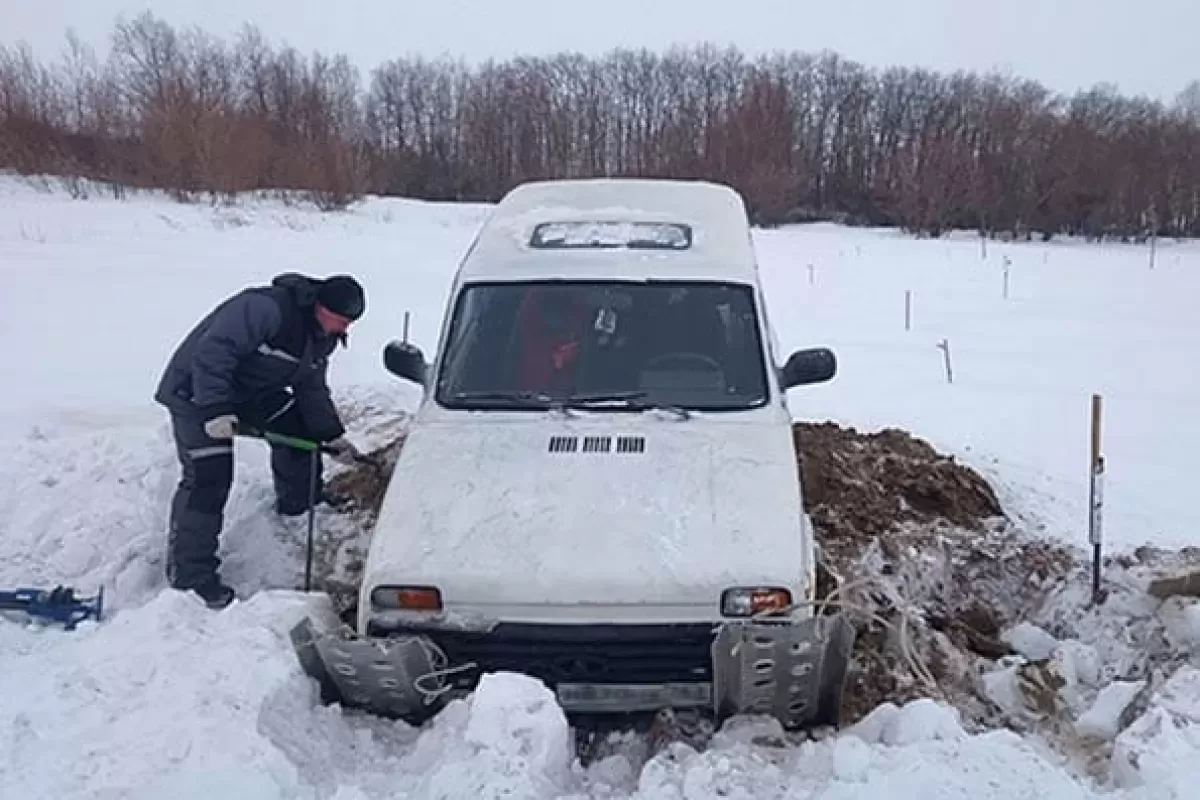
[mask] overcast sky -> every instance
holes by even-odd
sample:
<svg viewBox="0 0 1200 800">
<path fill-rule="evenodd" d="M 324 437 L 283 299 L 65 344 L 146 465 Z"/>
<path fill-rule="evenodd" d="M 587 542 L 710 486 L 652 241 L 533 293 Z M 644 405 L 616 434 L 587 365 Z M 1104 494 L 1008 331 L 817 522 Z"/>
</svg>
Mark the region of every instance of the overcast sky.
<svg viewBox="0 0 1200 800">
<path fill-rule="evenodd" d="M 663 48 L 673 43 L 711 42 L 734 45 L 751 54 L 774 49 L 816 51 L 827 48 L 872 66 L 907 65 L 941 69 L 1003 70 L 1067 92 L 1101 82 L 1115 83 L 1123 94 L 1147 94 L 1170 101 L 1191 80 L 1200 78 L 1200 0 L 780 0 L 601 0 L 577 4 L 562 0 L 273 0 L 156 0 L 152 3 L 123 0 L 0 0 L 0 43 L 28 42 L 40 56 L 58 56 L 69 25 L 103 54 L 117 14 L 133 15 L 146 8 L 175 25 L 196 25 L 230 39 L 246 20 L 257 24 L 272 43 L 286 42 L 305 52 L 345 53 L 366 70 L 385 60 L 410 53 L 462 56 L 469 60 L 568 50 L 596 53 L 618 45 Z"/>
</svg>

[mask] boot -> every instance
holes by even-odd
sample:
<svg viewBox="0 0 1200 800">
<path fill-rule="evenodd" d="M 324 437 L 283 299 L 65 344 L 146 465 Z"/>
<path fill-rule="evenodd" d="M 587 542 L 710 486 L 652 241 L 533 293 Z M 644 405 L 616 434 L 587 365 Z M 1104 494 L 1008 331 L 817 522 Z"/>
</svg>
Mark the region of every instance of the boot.
<svg viewBox="0 0 1200 800">
<path fill-rule="evenodd" d="M 192 589 L 192 590 L 204 600 L 208 608 L 216 610 L 223 609 L 232 603 L 236 596 L 234 590 L 216 578 Z"/>
</svg>

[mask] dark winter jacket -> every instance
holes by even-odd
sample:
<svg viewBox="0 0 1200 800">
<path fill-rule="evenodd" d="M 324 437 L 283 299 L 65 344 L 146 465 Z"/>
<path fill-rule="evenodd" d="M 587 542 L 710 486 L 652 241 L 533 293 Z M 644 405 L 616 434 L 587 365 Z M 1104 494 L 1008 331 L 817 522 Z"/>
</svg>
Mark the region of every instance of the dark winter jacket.
<svg viewBox="0 0 1200 800">
<path fill-rule="evenodd" d="M 180 414 L 195 414 L 206 420 L 223 414 L 236 413 L 239 405 L 253 403 L 266 394 L 290 387 L 311 436 L 324 442 L 345 433 L 331 397 L 326 377 L 329 356 L 342 338 L 326 335 L 313 316 L 317 281 L 295 273 L 285 273 L 274 278 L 270 286 L 248 288 L 222 302 L 185 337 L 172 356 L 162 376 L 155 395 L 155 400 Z"/>
</svg>

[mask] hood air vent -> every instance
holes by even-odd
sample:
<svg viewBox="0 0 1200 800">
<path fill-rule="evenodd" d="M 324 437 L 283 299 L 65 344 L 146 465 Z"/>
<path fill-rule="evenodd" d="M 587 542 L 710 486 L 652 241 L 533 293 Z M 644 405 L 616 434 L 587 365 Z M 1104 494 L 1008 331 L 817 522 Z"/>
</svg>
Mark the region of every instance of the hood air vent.
<svg viewBox="0 0 1200 800">
<path fill-rule="evenodd" d="M 575 452 L 578 448 L 578 438 L 573 436 L 554 436 L 550 438 L 549 447 L 549 452 L 556 453 Z"/>
<path fill-rule="evenodd" d="M 644 453 L 646 444 L 645 438 L 641 436 L 623 436 L 617 438 L 617 453 Z"/>
<path fill-rule="evenodd" d="M 614 452 L 614 439 L 610 436 L 587 436 L 582 439 L 582 453 L 606 454 Z M 619 454 L 644 454 L 646 447 L 646 439 L 641 436 L 620 436 L 615 438 L 615 452 Z M 579 436 L 551 436 L 547 450 L 551 453 L 578 453 L 581 449 Z"/>
<path fill-rule="evenodd" d="M 583 452 L 589 452 L 606 453 L 611 451 L 612 445 L 612 438 L 608 436 L 589 436 L 584 438 L 583 448 Z"/>
</svg>

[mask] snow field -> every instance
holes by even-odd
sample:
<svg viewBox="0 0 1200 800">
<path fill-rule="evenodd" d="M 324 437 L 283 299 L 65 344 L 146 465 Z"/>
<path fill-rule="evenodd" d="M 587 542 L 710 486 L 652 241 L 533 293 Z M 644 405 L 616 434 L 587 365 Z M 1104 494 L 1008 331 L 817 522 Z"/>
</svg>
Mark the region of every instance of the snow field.
<svg viewBox="0 0 1200 800">
<path fill-rule="evenodd" d="M 265 451 L 241 447 L 223 547 L 230 579 L 247 598 L 218 615 L 165 588 L 161 570 L 166 508 L 178 472 L 164 416 L 150 398 L 163 362 L 186 329 L 220 297 L 282 271 L 353 272 L 368 286 L 368 312 L 331 372 L 340 400 L 372 409 L 355 419 L 351 434 L 366 441 L 412 404 L 414 391 L 383 372 L 379 353 L 412 310 L 411 340 L 433 349 L 451 272 L 487 208 L 374 199 L 341 216 L 260 200 L 229 208 L 180 205 L 146 195 L 81 202 L 7 179 L 0 182 L 0 330 L 10 342 L 0 413 L 0 585 L 105 585 L 111 613 L 73 633 L 0 623 L 0 796 L 39 798 L 456 798 L 460 797 L 817 798 L 1165 798 L 1190 796 L 1200 744 L 1200 672 L 1183 668 L 1119 735 L 1108 766 L 1094 782 L 1033 738 L 1005 731 L 968 735 L 951 709 L 928 701 L 882 707 L 853 729 L 823 741 L 795 742 L 763 720 L 738 720 L 701 753 L 675 744 L 644 763 L 634 748 L 582 769 L 572 758 L 566 721 L 546 689 L 522 676 L 496 675 L 421 731 L 320 706 L 292 653 L 286 631 L 314 600 L 291 591 L 303 528 L 273 521 Z M 784 350 L 827 343 L 839 353 L 839 377 L 831 384 L 792 394 L 795 415 L 868 427 L 903 426 L 984 471 L 1013 515 L 1055 537 L 1085 544 L 1088 401 L 1093 390 L 1105 396 L 1106 530 L 1112 549 L 1196 544 L 1200 513 L 1189 503 L 1190 459 L 1200 440 L 1186 413 L 1200 396 L 1194 361 L 1200 334 L 1191 306 L 1200 282 L 1200 245 L 1161 242 L 1155 271 L 1140 246 L 990 243 L 986 263 L 974 238 L 915 242 L 897 234 L 819 226 L 756 232 L 770 310 Z M 1118 607 L 1080 628 L 1104 664 L 1120 664 L 1122 620 L 1158 609 Z M 1123 687 L 1116 683 L 1082 723 L 1085 731 L 1111 737 Z M 1194 605 L 1174 603 L 1172 630 L 1186 644 Z M 956 381 L 947 385 L 936 343 L 949 339 Z M 904 291 L 913 291 L 913 330 L 904 331 Z M 1079 597 L 1064 597 L 1057 612 L 1078 619 Z M 1056 644 L 1025 629 L 1028 646 L 1055 651 Z M 1009 258 L 1010 297 L 1002 297 L 1003 258 Z"/>
</svg>

